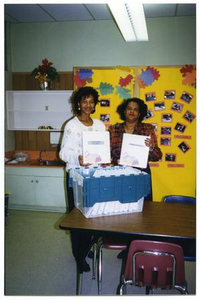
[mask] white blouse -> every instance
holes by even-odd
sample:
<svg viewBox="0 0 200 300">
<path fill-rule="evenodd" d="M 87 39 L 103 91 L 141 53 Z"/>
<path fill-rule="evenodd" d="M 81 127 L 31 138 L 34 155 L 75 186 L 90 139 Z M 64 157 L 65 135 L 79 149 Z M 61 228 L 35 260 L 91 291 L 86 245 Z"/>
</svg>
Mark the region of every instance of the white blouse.
<svg viewBox="0 0 200 300">
<path fill-rule="evenodd" d="M 59 153 L 60 158 L 64 161 L 66 162 L 66 170 L 77 167 L 81 167 L 80 166 L 78 158 L 79 155 L 83 155 L 82 148 L 82 132 L 85 131 L 103 131 L 107 130 L 103 122 L 97 119 L 92 119 L 93 121 L 93 125 L 91 126 L 86 126 L 80 122 L 78 118 L 76 117 L 75 117 L 69 121 L 65 126 L 63 137 L 61 145 L 61 149 Z"/>
</svg>

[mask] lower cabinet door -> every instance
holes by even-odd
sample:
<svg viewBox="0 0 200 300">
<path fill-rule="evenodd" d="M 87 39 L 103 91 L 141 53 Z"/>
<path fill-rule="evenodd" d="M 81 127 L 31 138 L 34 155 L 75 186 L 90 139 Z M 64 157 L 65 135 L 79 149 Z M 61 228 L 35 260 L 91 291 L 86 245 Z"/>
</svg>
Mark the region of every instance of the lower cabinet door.
<svg viewBox="0 0 200 300">
<path fill-rule="evenodd" d="M 20 205 L 35 205 L 35 181 L 34 177 L 30 176 L 7 175 L 6 175 L 6 188 L 10 190 L 11 194 L 9 196 L 9 205 L 15 206 Z"/>
<path fill-rule="evenodd" d="M 64 185 L 64 178 L 60 177 L 35 177 L 35 203 L 36 205 L 49 206 L 55 206 L 66 207 L 66 201 Z"/>
</svg>

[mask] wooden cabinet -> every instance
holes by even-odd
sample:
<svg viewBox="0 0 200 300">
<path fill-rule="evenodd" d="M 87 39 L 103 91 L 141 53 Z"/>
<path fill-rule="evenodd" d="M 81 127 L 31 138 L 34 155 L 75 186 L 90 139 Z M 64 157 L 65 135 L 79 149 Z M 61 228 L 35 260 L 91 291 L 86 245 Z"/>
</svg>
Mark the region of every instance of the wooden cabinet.
<svg viewBox="0 0 200 300">
<path fill-rule="evenodd" d="M 65 172 L 63 168 L 45 168 L 37 167 L 39 168 L 19 167 L 6 167 L 6 188 L 11 191 L 9 198 L 9 208 L 14 209 L 28 210 L 43 211 L 55 211 L 66 212 L 67 207 L 66 200 L 66 188 L 65 184 L 66 180 L 65 176 Z"/>
<path fill-rule="evenodd" d="M 73 91 L 7 91 L 6 94 L 7 116 L 7 130 L 24 130 L 33 131 L 38 130 L 40 126 L 49 126 L 52 128 L 51 131 L 61 131 L 64 123 L 66 122 L 66 120 L 72 117 L 70 98 Z"/>
<path fill-rule="evenodd" d="M 14 72 L 12 73 L 13 85 L 13 90 L 39 90 L 39 84 L 37 80 L 31 74 L 31 72 Z M 55 90 L 73 90 L 74 86 L 73 81 L 73 72 L 67 71 L 69 72 L 58 72 L 58 79 L 54 80 L 52 84 L 52 89 Z"/>
</svg>

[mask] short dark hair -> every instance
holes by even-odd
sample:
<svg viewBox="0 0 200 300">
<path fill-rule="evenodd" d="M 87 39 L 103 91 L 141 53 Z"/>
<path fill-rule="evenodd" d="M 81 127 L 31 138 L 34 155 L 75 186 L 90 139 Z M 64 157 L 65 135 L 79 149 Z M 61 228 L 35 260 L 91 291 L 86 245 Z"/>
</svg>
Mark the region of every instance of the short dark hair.
<svg viewBox="0 0 200 300">
<path fill-rule="evenodd" d="M 78 111 L 79 105 L 78 105 L 82 99 L 86 99 L 89 96 L 93 96 L 94 102 L 96 108 L 97 103 L 99 103 L 99 95 L 97 91 L 92 87 L 88 86 L 85 86 L 80 88 L 74 92 L 71 98 L 72 110 L 73 114 L 78 115 L 79 113 L 79 109 Z M 95 110 L 95 108 L 93 112 L 94 114 Z"/>
<path fill-rule="evenodd" d="M 144 102 L 144 101 L 138 98 L 130 98 L 128 99 L 124 99 L 122 103 L 117 107 L 117 113 L 119 114 L 120 118 L 120 119 L 125 121 L 125 115 L 124 111 L 125 111 L 127 107 L 130 102 L 134 102 L 138 104 L 139 108 L 139 112 L 140 114 L 138 120 L 139 122 L 143 122 L 142 121 L 147 114 L 148 107 L 147 106 Z"/>
</svg>

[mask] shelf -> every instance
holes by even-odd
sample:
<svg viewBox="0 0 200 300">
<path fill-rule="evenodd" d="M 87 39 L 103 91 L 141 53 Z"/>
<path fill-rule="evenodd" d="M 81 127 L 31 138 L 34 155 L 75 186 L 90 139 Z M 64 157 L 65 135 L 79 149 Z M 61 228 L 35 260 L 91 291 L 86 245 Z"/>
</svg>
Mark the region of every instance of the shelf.
<svg viewBox="0 0 200 300">
<path fill-rule="evenodd" d="M 39 126 L 50 126 L 55 129 L 44 129 L 46 131 L 61 131 L 67 120 L 72 117 L 70 98 L 73 92 L 74 91 L 6 91 L 7 117 L 7 130 L 36 130 L 41 131 L 42 129 L 38 129 Z"/>
<path fill-rule="evenodd" d="M 63 130 L 59 129 L 60 128 L 54 129 L 46 129 L 30 128 L 25 128 L 27 129 L 22 128 L 18 128 L 14 127 L 16 128 L 11 128 L 8 130 L 19 131 L 36 131 L 43 132 L 41 131 L 46 132 L 63 132 Z"/>
</svg>

